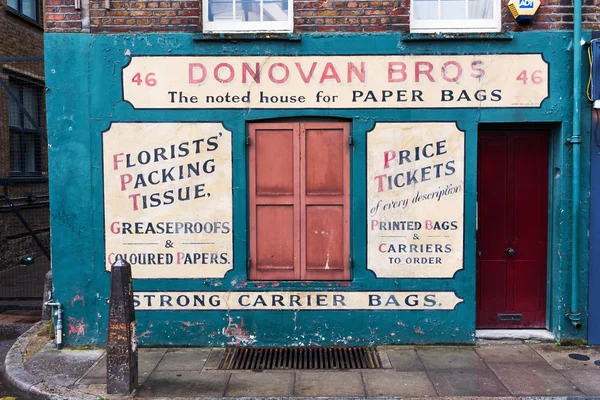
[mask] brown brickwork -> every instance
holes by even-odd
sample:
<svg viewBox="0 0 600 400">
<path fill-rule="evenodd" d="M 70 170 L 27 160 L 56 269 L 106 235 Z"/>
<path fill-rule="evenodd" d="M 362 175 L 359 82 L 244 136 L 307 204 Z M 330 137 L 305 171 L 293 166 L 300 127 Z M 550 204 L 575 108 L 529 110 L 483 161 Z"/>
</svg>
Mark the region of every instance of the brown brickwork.
<svg viewBox="0 0 600 400">
<path fill-rule="evenodd" d="M 360 1 L 356 0 L 294 0 L 294 29 L 296 33 L 311 32 L 379 32 L 390 31 L 409 32 L 409 18 L 410 0 L 381 1 L 377 0 Z M 92 33 L 143 32 L 169 31 L 174 32 L 202 32 L 201 1 L 142 1 L 110 0 L 110 10 L 105 9 L 105 0 L 90 0 L 90 29 Z M 516 23 L 506 6 L 509 0 L 503 0 L 503 31 L 545 30 L 571 30 L 573 17 L 572 0 L 542 0 L 542 4 L 531 25 L 521 25 Z M 74 32 L 80 29 L 81 16 L 73 7 L 74 0 L 46 0 L 47 32 Z M 583 30 L 600 30 L 600 0 L 583 0 Z"/>
<path fill-rule="evenodd" d="M 50 238 L 49 229 L 47 146 L 43 140 L 40 141 L 40 175 L 30 179 L 12 176 L 10 172 L 10 137 L 8 124 L 9 96 L 4 88 L 0 86 L 0 195 L 4 195 L 6 185 L 9 196 L 20 209 L 23 216 L 33 230 L 37 232 L 42 242 L 48 247 Z M 22 256 L 33 256 L 36 262 L 23 273 L 28 274 L 33 271 L 48 269 L 50 264 L 39 248 L 28 235 L 25 227 L 10 209 L 7 200 L 0 196 L 0 274 L 0 298 L 15 295 L 22 297 L 42 296 L 42 293 L 22 292 L 16 285 L 7 285 L 7 276 L 3 273 L 10 269 L 20 268 L 19 262 Z M 7 6 L 7 0 L 0 0 L 0 57 L 42 57 L 44 53 L 43 44 L 43 17 L 38 23 L 20 15 Z M 43 61 L 0 61 L 0 78 L 5 82 L 17 78 L 27 80 L 29 85 L 34 81 L 39 94 L 40 104 L 40 126 L 43 131 L 46 124 L 44 100 L 44 68 Z M 26 282 L 27 289 L 33 284 L 40 284 L 31 281 L 35 274 L 26 277 L 20 276 L 21 282 Z M 39 1 L 39 14 L 43 15 L 44 6 Z M 30 193 L 35 193 L 36 197 L 33 202 Z M 6 293 L 8 287 L 12 292 Z"/>
<path fill-rule="evenodd" d="M 200 1 L 133 1 L 111 0 L 110 10 L 105 9 L 103 1 L 92 0 L 90 4 L 90 32 L 143 32 L 159 30 L 163 31 L 192 32 L 200 30 Z"/>
<path fill-rule="evenodd" d="M 46 25 L 46 29 L 53 31 L 68 32 L 80 32 L 82 29 L 82 17 L 81 10 L 76 10 L 74 4 L 74 0 L 45 0 Z"/>
</svg>

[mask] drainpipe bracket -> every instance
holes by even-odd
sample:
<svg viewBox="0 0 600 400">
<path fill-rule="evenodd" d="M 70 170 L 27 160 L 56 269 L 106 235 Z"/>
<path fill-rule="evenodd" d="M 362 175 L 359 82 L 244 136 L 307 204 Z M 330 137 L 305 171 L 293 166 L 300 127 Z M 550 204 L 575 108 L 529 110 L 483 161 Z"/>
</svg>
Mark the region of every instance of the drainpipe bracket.
<svg viewBox="0 0 600 400">
<path fill-rule="evenodd" d="M 565 314 L 565 315 L 570 321 L 573 326 L 577 329 L 581 329 L 582 326 L 581 321 L 581 313 L 579 312 L 569 312 Z"/>
</svg>

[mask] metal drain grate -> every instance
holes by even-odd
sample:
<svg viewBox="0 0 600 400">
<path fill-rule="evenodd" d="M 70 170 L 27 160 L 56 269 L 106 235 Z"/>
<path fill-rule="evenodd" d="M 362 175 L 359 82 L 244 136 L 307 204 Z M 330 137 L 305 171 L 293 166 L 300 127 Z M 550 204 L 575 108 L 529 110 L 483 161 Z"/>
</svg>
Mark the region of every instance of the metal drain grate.
<svg viewBox="0 0 600 400">
<path fill-rule="evenodd" d="M 231 348 L 227 349 L 224 357 L 219 366 L 219 370 L 262 370 L 285 369 L 377 369 L 383 368 L 378 351 L 372 347 L 338 347 L 318 348 L 299 347 L 295 348 Z"/>
</svg>

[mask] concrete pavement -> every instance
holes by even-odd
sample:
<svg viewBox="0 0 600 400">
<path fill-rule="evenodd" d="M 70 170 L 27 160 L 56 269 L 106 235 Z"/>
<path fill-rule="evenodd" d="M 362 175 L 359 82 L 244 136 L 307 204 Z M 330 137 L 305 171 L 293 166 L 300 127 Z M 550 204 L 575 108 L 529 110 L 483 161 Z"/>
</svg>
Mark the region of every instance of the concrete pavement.
<svg viewBox="0 0 600 400">
<path fill-rule="evenodd" d="M 379 370 L 309 371 L 280 370 L 259 372 L 247 371 L 223 371 L 217 369 L 225 350 L 214 348 L 171 348 L 141 349 L 139 353 L 140 378 L 136 398 L 257 398 L 272 397 L 298 398 L 317 397 L 340 398 L 423 397 L 557 397 L 600 398 L 600 347 L 561 347 L 551 343 L 537 344 L 482 342 L 473 347 L 411 346 L 379 347 L 380 353 L 385 369 Z M 27 347 L 27 337 L 17 342 L 7 357 L 7 373 L 12 382 L 19 387 L 45 397 L 83 399 L 112 398 L 106 394 L 106 358 L 103 350 L 55 350 L 50 342 L 26 361 L 22 356 Z"/>
</svg>

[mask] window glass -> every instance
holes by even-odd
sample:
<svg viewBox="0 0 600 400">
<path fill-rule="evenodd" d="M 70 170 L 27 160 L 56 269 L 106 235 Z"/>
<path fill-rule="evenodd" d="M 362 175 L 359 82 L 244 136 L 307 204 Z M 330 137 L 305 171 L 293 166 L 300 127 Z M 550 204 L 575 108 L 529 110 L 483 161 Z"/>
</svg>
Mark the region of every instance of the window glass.
<svg viewBox="0 0 600 400">
<path fill-rule="evenodd" d="M 39 123 L 40 114 L 39 103 L 42 87 L 29 82 L 12 79 L 9 85 L 12 92 L 16 94 L 17 100 L 9 99 L 9 120 L 10 138 L 9 142 L 10 152 L 10 172 L 15 175 L 26 174 L 31 175 L 39 172 L 40 155 L 39 134 L 35 130 L 35 125 Z M 24 109 L 29 114 L 35 123 L 25 116 Z"/>
<path fill-rule="evenodd" d="M 221 32 L 288 31 L 292 31 L 291 4 L 291 0 L 204 0 L 205 7 L 208 11 L 205 15 L 205 19 L 203 27 L 205 31 Z"/>
<path fill-rule="evenodd" d="M 468 12 L 470 18 L 483 19 L 493 19 L 493 3 L 487 0 L 468 0 Z"/>
<path fill-rule="evenodd" d="M 33 133 L 22 134 L 22 147 L 23 151 L 22 158 L 22 164 L 23 172 L 29 173 L 36 172 L 36 142 L 37 134 Z"/>
<path fill-rule="evenodd" d="M 413 0 L 413 18 L 420 19 L 438 19 L 438 4 L 437 0 Z"/>
<path fill-rule="evenodd" d="M 501 29 L 500 0 L 411 0 L 411 19 L 410 24 L 411 32 L 422 32 L 426 33 L 433 32 L 499 32 Z"/>
<path fill-rule="evenodd" d="M 22 4 L 22 8 L 21 13 L 26 16 L 35 20 L 37 20 L 37 1 L 35 0 L 21 0 Z"/>
<path fill-rule="evenodd" d="M 39 121 L 39 111 L 38 96 L 35 89 L 28 87 L 23 87 L 23 105 L 25 109 L 36 123 Z M 23 114 L 24 126 L 27 129 L 35 129 L 35 125 Z"/>
<path fill-rule="evenodd" d="M 440 19 L 467 19 L 466 10 L 466 5 L 464 0 L 440 0 Z"/>
<path fill-rule="evenodd" d="M 18 10 L 18 0 L 8 0 L 7 4 L 8 4 L 9 7 L 14 9 L 17 10 Z"/>
<path fill-rule="evenodd" d="M 9 96 L 9 126 L 14 127 L 22 127 L 21 116 L 21 112 L 19 107 L 17 103 L 12 96 Z M 10 89 L 20 100 L 21 96 L 21 87 L 14 84 L 9 84 Z"/>
<path fill-rule="evenodd" d="M 16 173 L 21 172 L 21 163 L 20 138 L 20 134 L 11 132 L 10 137 L 10 173 Z"/>
</svg>

